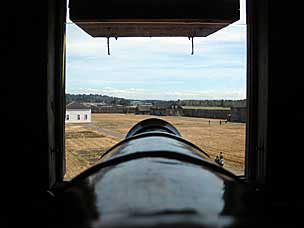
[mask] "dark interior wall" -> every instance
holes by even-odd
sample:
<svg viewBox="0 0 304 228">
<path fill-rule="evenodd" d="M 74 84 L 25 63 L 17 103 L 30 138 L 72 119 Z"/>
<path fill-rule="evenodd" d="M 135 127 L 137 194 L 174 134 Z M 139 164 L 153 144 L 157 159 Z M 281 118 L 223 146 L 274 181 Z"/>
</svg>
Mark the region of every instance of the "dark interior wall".
<svg viewBox="0 0 304 228">
<path fill-rule="evenodd" d="M 275 195 L 276 198 L 293 198 L 295 202 L 303 202 L 303 191 L 299 185 L 299 180 L 303 179 L 303 132 L 303 120 L 304 112 L 302 106 L 304 86 L 301 74 L 302 64 L 300 63 L 302 58 L 299 51 L 302 41 L 299 41 L 299 28 L 297 24 L 298 18 L 294 15 L 298 15 L 297 8 L 299 8 L 298 4 L 287 4 L 281 1 L 269 1 L 269 62 L 268 66 L 269 72 L 269 106 L 268 123 L 269 145 L 267 179 Z"/>
<path fill-rule="evenodd" d="M 59 109 L 60 92 L 56 90 L 56 87 L 63 76 L 60 72 L 63 68 L 63 57 L 61 52 L 63 47 L 63 37 L 58 37 L 58 31 L 63 31 L 64 27 L 62 23 L 58 19 L 59 13 L 65 12 L 65 1 L 54 1 L 22 2 L 15 5 L 14 14 L 10 16 L 10 25 L 11 31 L 9 39 L 11 45 L 9 50 L 11 59 L 12 66 L 10 71 L 12 75 L 5 84 L 8 91 L 5 101 L 8 119 L 6 123 L 11 134 L 8 135 L 10 143 L 9 144 L 13 151 L 14 160 L 19 164 L 12 164 L 10 168 L 18 174 L 18 183 L 21 187 L 23 182 L 28 190 L 41 190 L 49 188 L 60 178 L 56 171 L 56 166 L 59 166 L 56 161 L 59 149 L 58 138 L 60 138 L 60 129 L 56 129 L 56 123 L 61 120 L 57 117 L 61 115 L 62 110 Z"/>
<path fill-rule="evenodd" d="M 286 205 L 288 205 L 288 210 L 293 211 L 303 207 L 304 198 L 302 189 L 298 182 L 303 179 L 303 157 L 302 153 L 303 141 L 302 137 L 303 121 L 302 122 L 303 114 L 302 104 L 304 87 L 302 82 L 301 73 L 301 59 L 299 52 L 302 41 L 299 40 L 299 29 L 297 21 L 299 21 L 297 17 L 299 6 L 280 1 L 248 0 L 249 10 L 249 36 L 250 40 L 249 51 L 249 62 L 248 69 L 250 73 L 249 81 L 251 82 L 249 90 L 250 100 L 249 106 L 251 109 L 248 128 L 253 130 L 249 136 L 250 144 L 248 144 L 250 161 L 253 168 L 250 173 L 250 177 L 265 185 L 266 188 L 269 192 L 268 197 L 281 213 L 286 212 Z"/>
<path fill-rule="evenodd" d="M 9 96 L 5 99 L 9 99 L 6 103 L 14 102 L 15 112 L 11 107 L 8 115 L 12 130 L 15 134 L 10 135 L 14 147 L 13 152 L 20 162 L 25 161 L 20 166 L 14 167 L 16 172 L 20 174 L 22 178 L 18 178 L 18 181 L 25 182 L 28 189 L 46 188 L 49 179 L 48 156 L 46 156 L 48 149 L 48 121 L 47 106 L 46 102 L 47 98 L 47 66 L 48 14 L 48 5 L 43 1 L 37 2 L 21 2 L 15 9 L 14 21 L 15 33 L 13 37 L 14 41 L 13 45 L 12 62 L 13 77 L 9 85 Z"/>
<path fill-rule="evenodd" d="M 299 48 L 301 44 L 297 17 L 299 6 L 281 1 L 248 0 L 248 29 L 249 33 L 248 64 L 249 80 L 248 96 L 250 113 L 247 128 L 248 134 L 247 160 L 250 167 L 248 174 L 251 179 L 256 181 L 264 186 L 268 193 L 267 197 L 278 213 L 284 214 L 289 211 L 292 215 L 298 208 L 303 209 L 304 201 L 303 191 L 299 183 L 303 178 L 303 157 L 302 153 L 303 141 L 302 137 L 303 121 L 303 114 L 302 104 L 304 87 L 301 76 L 301 57 L 299 57 Z"/>
</svg>

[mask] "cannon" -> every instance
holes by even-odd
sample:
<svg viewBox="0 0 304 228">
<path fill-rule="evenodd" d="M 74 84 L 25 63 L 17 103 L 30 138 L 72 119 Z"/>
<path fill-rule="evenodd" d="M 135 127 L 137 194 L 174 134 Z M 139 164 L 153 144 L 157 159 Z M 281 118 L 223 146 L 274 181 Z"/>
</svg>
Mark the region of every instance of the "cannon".
<svg viewBox="0 0 304 228">
<path fill-rule="evenodd" d="M 211 160 L 208 154 L 195 145 L 183 138 L 177 129 L 172 124 L 160 119 L 152 118 L 141 121 L 128 132 L 125 139 L 115 145 L 102 156 L 99 163 L 80 174 L 70 181 L 52 192 L 54 210 L 57 214 L 56 219 L 60 218 L 55 224 L 64 227 L 171 227 L 252 227 L 256 226 L 260 216 L 262 206 L 258 199 L 256 189 L 245 183 L 239 178 Z"/>
</svg>

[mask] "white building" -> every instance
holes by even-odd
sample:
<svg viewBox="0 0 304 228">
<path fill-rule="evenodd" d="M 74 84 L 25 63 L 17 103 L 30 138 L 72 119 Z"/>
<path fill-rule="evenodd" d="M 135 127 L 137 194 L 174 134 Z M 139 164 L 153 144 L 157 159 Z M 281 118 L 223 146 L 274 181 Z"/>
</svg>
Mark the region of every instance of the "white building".
<svg viewBox="0 0 304 228">
<path fill-rule="evenodd" d="M 91 122 L 91 108 L 88 107 L 80 103 L 75 102 L 69 103 L 71 104 L 66 105 L 66 110 L 65 123 L 86 123 Z"/>
</svg>

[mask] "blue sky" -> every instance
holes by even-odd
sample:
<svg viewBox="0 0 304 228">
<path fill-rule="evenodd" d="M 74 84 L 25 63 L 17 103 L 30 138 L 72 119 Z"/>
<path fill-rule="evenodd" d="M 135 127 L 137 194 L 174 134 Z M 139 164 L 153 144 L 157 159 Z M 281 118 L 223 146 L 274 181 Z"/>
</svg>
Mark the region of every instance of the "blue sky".
<svg viewBox="0 0 304 228">
<path fill-rule="evenodd" d="M 66 80 L 66 93 L 73 93 L 100 94 L 135 99 L 163 99 L 167 100 L 176 99 L 244 99 L 246 95 L 246 30 L 244 9 L 245 5 L 243 0 L 241 0 L 241 20 L 205 38 L 194 38 L 194 55 L 191 55 L 191 42 L 187 37 L 183 38 L 119 38 L 110 40 L 111 56 L 107 55 L 107 42 L 105 38 L 93 38 L 72 23 L 67 23 L 67 57 Z"/>
</svg>

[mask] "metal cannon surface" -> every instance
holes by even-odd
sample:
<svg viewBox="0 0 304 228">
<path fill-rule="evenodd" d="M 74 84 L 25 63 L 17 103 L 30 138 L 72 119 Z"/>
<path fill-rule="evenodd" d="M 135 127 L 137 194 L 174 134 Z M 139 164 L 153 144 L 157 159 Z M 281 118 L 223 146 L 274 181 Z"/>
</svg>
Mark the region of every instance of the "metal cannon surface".
<svg viewBox="0 0 304 228">
<path fill-rule="evenodd" d="M 106 152 L 101 158 L 101 162 L 72 179 L 64 188 L 58 189 L 55 193 L 58 205 L 62 220 L 60 224 L 66 227 L 195 227 L 224 227 L 253 226 L 258 222 L 256 208 L 258 203 L 255 199 L 255 190 L 248 185 L 243 183 L 240 179 L 211 160 L 208 155 L 198 147 L 183 138 L 175 127 L 166 121 L 152 118 L 142 121 L 135 125 L 128 133 L 126 138 Z"/>
</svg>

